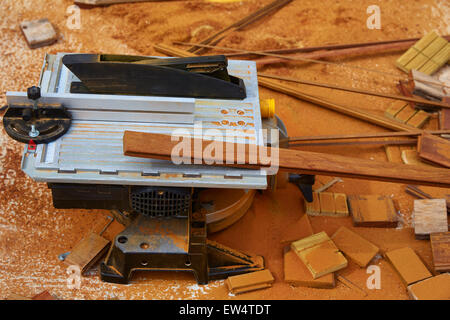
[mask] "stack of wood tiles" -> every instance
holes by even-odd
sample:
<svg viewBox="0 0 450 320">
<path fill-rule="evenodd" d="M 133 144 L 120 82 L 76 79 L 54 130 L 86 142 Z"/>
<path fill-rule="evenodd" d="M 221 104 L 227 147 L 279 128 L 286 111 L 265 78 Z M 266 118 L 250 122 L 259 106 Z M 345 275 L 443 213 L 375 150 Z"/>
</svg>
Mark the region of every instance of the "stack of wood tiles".
<svg viewBox="0 0 450 320">
<path fill-rule="evenodd" d="M 430 235 L 433 259 L 434 270 L 437 272 L 450 272 L 450 232 L 444 232 L 440 233 L 434 233 Z"/>
<path fill-rule="evenodd" d="M 388 197 L 380 195 L 353 195 L 349 197 L 349 205 L 353 220 L 354 226 L 361 227 L 370 227 L 393 228 L 397 227 L 398 221 L 394 204 L 392 199 Z"/>
<path fill-rule="evenodd" d="M 414 250 L 408 247 L 403 248 L 390 251 L 385 254 L 387 259 L 391 264 L 400 277 L 405 286 L 408 286 L 419 281 L 432 277 L 432 275 L 421 260 L 414 251 Z"/>
<path fill-rule="evenodd" d="M 254 272 L 233 276 L 227 278 L 226 283 L 231 293 L 235 294 L 239 294 L 256 290 L 263 289 L 271 287 L 274 279 L 269 269 L 265 269 L 265 270 Z"/>
<path fill-rule="evenodd" d="M 428 75 L 432 74 L 444 65 L 449 60 L 450 54 L 450 45 L 446 39 L 439 37 L 437 33 L 433 31 L 426 35 L 420 40 L 396 61 L 396 66 L 405 72 L 408 72 L 413 69 L 417 70 Z"/>
<path fill-rule="evenodd" d="M 339 193 L 322 192 L 318 193 L 313 191 L 313 202 L 309 203 L 310 202 L 305 201 L 305 209 L 307 214 L 313 216 L 326 216 L 339 217 L 348 216 L 349 213 L 347 203 L 347 197 L 345 194 Z"/>
<path fill-rule="evenodd" d="M 303 262 L 309 270 L 314 278 L 315 279 L 347 267 L 348 263 L 346 259 L 333 242 L 325 232 L 321 232 L 303 239 L 296 241 L 291 244 L 291 248 Z"/>
<path fill-rule="evenodd" d="M 414 200 L 414 223 L 415 235 L 416 239 L 424 240 L 429 239 L 431 233 L 446 232 L 448 231 L 447 211 L 446 200 L 444 199 L 424 199 L 422 200 Z"/>
<path fill-rule="evenodd" d="M 427 122 L 430 118 L 430 114 L 422 110 L 418 110 L 413 107 L 410 103 L 403 101 L 399 100 L 395 100 L 389 107 L 385 112 L 385 115 L 390 118 L 397 121 L 416 128 L 422 128 Z"/>
</svg>

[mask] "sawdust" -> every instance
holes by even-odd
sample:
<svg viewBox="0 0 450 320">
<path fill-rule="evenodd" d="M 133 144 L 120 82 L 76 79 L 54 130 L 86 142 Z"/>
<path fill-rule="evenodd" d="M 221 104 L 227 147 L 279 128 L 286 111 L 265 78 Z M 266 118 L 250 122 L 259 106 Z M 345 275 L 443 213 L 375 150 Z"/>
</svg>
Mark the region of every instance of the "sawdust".
<svg viewBox="0 0 450 320">
<path fill-rule="evenodd" d="M 32 181 L 20 169 L 22 145 L 9 139 L 2 128 L 0 139 L 0 299 L 12 292 L 31 297 L 45 289 L 60 299 L 236 299 L 228 291 L 223 281 L 215 281 L 205 286 L 197 286 L 191 273 L 138 272 L 130 285 L 117 285 L 101 282 L 97 269 L 82 279 L 80 289 L 68 289 L 66 266 L 57 259 L 58 254 L 69 251 L 107 212 L 99 210 L 57 210 L 52 207 L 51 195 L 45 184 Z M 173 41 L 198 41 L 271 1 L 251 0 L 229 3 L 193 2 L 159 2 L 117 5 L 81 11 L 81 30 L 71 30 L 66 26 L 67 8 L 74 3 L 70 0 L 1 0 L 0 5 L 2 16 L 0 23 L 0 104 L 5 104 L 5 91 L 24 91 L 28 86 L 36 85 L 45 53 L 72 52 L 157 55 L 152 46 L 160 41 L 169 44 Z M 435 29 L 441 34 L 449 34 L 448 2 L 441 0 L 390 2 L 378 0 L 334 1 L 296 0 L 271 16 L 227 37 L 218 45 L 256 50 L 396 39 L 416 37 Z M 360 293 L 339 283 L 335 289 L 294 288 L 283 282 L 283 260 L 281 240 L 285 229 L 297 221 L 304 211 L 303 201 L 296 186 L 288 185 L 286 189 L 256 195 L 253 206 L 243 218 L 227 230 L 210 236 L 214 240 L 238 250 L 263 255 L 276 280 L 272 288 L 240 295 L 238 299 L 362 299 Z M 290 136 L 378 132 L 382 129 L 266 89 L 260 89 L 260 97 L 276 99 L 276 113 L 285 122 Z M 306 64 L 280 65 L 265 68 L 267 73 L 375 90 L 387 93 L 396 93 L 394 79 L 389 76 L 335 66 Z M 432 260 L 429 242 L 414 240 L 414 232 L 410 227 L 399 230 L 364 228 L 359 232 L 384 251 L 409 246 L 429 265 Z M 344 183 L 335 185 L 329 191 L 349 194 L 393 194 L 402 212 L 409 213 L 414 198 L 404 193 L 404 185 L 346 179 Z M 29 49 L 19 29 L 20 21 L 47 17 L 59 31 L 57 44 L 33 50 Z M 382 115 L 389 101 L 379 98 L 300 86 L 304 90 L 335 101 Z M 407 299 L 407 294 L 399 278 L 384 259 L 375 262 L 381 269 L 381 290 L 369 290 L 366 299 Z M 310 151 L 327 152 L 383 161 L 387 158 L 381 147 L 314 147 Z M 350 64 L 405 75 L 394 67 L 396 53 L 344 60 Z M 331 235 L 342 225 L 352 229 L 351 218 L 311 217 L 314 232 L 325 231 Z M 368 30 L 365 25 L 366 8 L 373 4 L 380 5 L 382 13 L 382 30 Z M 364 269 L 349 261 L 349 266 L 338 273 L 363 288 L 368 275 Z M 437 129 L 437 119 L 432 119 L 426 128 Z M 449 194 L 448 190 L 433 188 L 433 194 Z"/>
</svg>

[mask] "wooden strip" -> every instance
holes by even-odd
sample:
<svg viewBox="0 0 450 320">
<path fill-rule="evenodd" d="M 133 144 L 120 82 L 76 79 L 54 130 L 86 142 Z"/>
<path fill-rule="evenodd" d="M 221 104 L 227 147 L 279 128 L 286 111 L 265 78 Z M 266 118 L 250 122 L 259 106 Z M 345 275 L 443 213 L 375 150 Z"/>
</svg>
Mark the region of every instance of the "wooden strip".
<svg viewBox="0 0 450 320">
<path fill-rule="evenodd" d="M 412 97 L 389 94 L 372 91 L 365 89 L 359 89 L 328 84 L 305 80 L 267 74 L 259 72 L 258 75 L 259 78 L 267 78 L 281 80 L 313 86 L 343 91 L 361 94 L 380 97 L 390 99 L 411 102 L 424 104 L 428 105 L 437 106 L 444 108 L 450 108 L 450 106 L 445 103 L 427 100 L 420 98 L 416 98 Z"/>
<path fill-rule="evenodd" d="M 437 272 L 450 272 L 450 232 L 443 232 L 439 233 L 432 233 L 430 236 L 433 259 L 434 270 Z"/>
<path fill-rule="evenodd" d="M 412 131 L 413 129 L 409 126 L 397 122 L 389 119 L 388 118 L 375 115 L 369 113 L 355 108 L 339 105 L 314 96 L 312 96 L 301 91 L 294 87 L 288 86 L 266 78 L 258 78 L 258 84 L 262 86 L 294 97 L 303 100 L 313 103 L 318 105 L 364 121 L 389 129 L 397 131 Z"/>
<path fill-rule="evenodd" d="M 422 128 L 428 121 L 431 117 L 429 113 L 422 110 L 420 110 L 406 122 L 406 124 L 417 128 Z"/>
<path fill-rule="evenodd" d="M 347 261 L 345 258 L 325 232 L 318 233 L 292 243 L 291 248 L 305 264 L 311 273 L 314 279 L 318 278 L 344 268 L 347 266 Z"/>
<path fill-rule="evenodd" d="M 407 192 L 420 199 L 434 199 L 439 198 L 439 197 L 431 195 L 425 192 L 416 186 L 411 185 L 407 185 L 406 188 L 406 192 Z M 444 198 L 446 198 L 447 206 L 447 210 L 450 214 L 450 195 L 448 195 Z"/>
<path fill-rule="evenodd" d="M 294 286 L 317 288 L 335 288 L 335 273 L 330 273 L 321 277 L 314 279 L 304 263 L 289 246 L 288 246 L 283 249 L 284 263 L 284 281 Z"/>
<path fill-rule="evenodd" d="M 237 294 L 267 288 L 271 286 L 274 281 L 274 279 L 269 269 L 264 270 L 228 277 L 226 281 L 228 288 L 232 294 Z"/>
<path fill-rule="evenodd" d="M 334 215 L 336 210 L 335 205 L 334 195 L 333 193 L 325 192 L 321 192 L 320 194 L 319 192 L 320 206 L 320 211 L 321 215 Z"/>
<path fill-rule="evenodd" d="M 417 110 L 409 105 L 410 104 L 406 104 L 404 108 L 398 113 L 396 114 L 394 119 L 401 122 L 402 123 L 407 123 L 417 112 Z"/>
<path fill-rule="evenodd" d="M 450 141 L 445 139 L 424 133 L 418 138 L 418 153 L 420 157 L 427 160 L 441 165 L 450 168 Z"/>
<path fill-rule="evenodd" d="M 343 226 L 335 232 L 331 238 L 336 245 L 346 256 L 352 260 L 361 267 L 366 267 L 379 251 L 379 248 L 367 240 L 362 237 L 358 234 Z"/>
<path fill-rule="evenodd" d="M 353 158 L 343 156 L 280 148 L 260 147 L 259 154 L 273 155 L 275 166 L 277 157 L 279 170 L 294 173 L 317 174 L 339 177 L 351 177 L 364 179 L 397 182 L 401 183 L 429 185 L 446 187 L 450 186 L 450 175 L 448 169 L 434 168 L 426 168 Z M 185 160 L 191 163 L 206 163 L 254 169 L 260 169 L 268 166 L 265 159 L 258 158 L 255 150 L 249 151 L 249 145 L 230 144 L 230 143 L 223 144 L 216 141 L 213 145 L 210 141 L 195 139 L 183 138 L 181 144 L 190 146 L 183 152 L 191 154 L 182 154 Z M 179 141 L 171 141 L 171 136 L 167 135 L 138 132 L 125 131 L 123 142 L 124 155 L 130 156 L 171 160 L 171 154 L 175 147 L 180 148 Z M 213 146 L 222 145 L 222 155 L 208 156 L 206 152 L 193 152 L 197 149 L 205 151 L 206 146 L 211 151 Z M 215 162 L 216 158 L 232 160 L 232 164 L 222 164 Z M 254 159 L 256 163 L 251 163 L 249 159 Z"/>
<path fill-rule="evenodd" d="M 334 216 L 340 217 L 347 216 L 349 215 L 349 211 L 347 203 L 347 197 L 345 194 L 341 193 L 334 193 L 335 207 L 335 214 Z"/>
<path fill-rule="evenodd" d="M 414 251 L 414 250 L 408 247 L 399 249 L 393 250 L 386 253 L 386 257 L 392 265 L 399 275 L 401 279 L 405 286 L 407 286 L 422 280 L 432 277 L 432 275 L 421 260 Z"/>
<path fill-rule="evenodd" d="M 431 233 L 444 232 L 448 232 L 447 212 L 446 199 L 425 199 L 423 200 L 414 200 L 414 223 L 415 235 L 416 239 L 429 239 Z"/>
<path fill-rule="evenodd" d="M 398 221 L 394 204 L 391 198 L 380 195 L 352 195 L 348 197 L 348 201 L 353 220 L 353 225 L 357 227 L 370 227 L 393 228 L 397 227 Z"/>
<path fill-rule="evenodd" d="M 397 100 L 390 104 L 390 105 L 387 110 L 386 108 L 385 114 L 386 116 L 392 119 L 395 119 L 396 115 L 400 113 L 407 105 L 408 104 L 403 101 L 399 100 Z"/>
<path fill-rule="evenodd" d="M 401 150 L 399 146 L 385 145 L 384 147 L 387 158 L 389 162 L 399 163 L 403 163 L 401 157 Z"/>
<path fill-rule="evenodd" d="M 450 300 L 450 274 L 445 273 L 440 275 L 427 279 L 411 285 L 407 289 L 409 294 L 412 300 Z"/>
</svg>

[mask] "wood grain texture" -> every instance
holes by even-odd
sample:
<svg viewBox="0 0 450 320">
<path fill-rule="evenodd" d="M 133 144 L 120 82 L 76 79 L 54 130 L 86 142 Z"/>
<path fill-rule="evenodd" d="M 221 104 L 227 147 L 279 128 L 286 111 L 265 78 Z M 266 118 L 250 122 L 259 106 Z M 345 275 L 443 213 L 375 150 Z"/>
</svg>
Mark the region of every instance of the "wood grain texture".
<svg viewBox="0 0 450 320">
<path fill-rule="evenodd" d="M 392 265 L 399 275 L 401 279 L 405 286 L 410 285 L 414 283 L 431 277 L 432 275 L 421 260 L 414 251 L 414 250 L 408 247 L 399 249 L 393 250 L 386 253 L 386 257 Z"/>
<path fill-rule="evenodd" d="M 442 232 L 447 232 L 448 230 L 447 212 L 446 199 L 425 199 L 423 200 L 414 200 L 414 223 L 415 235 L 416 239 L 429 239 L 431 233 Z"/>
<path fill-rule="evenodd" d="M 420 157 L 427 160 L 449 168 L 450 168 L 450 141 L 443 138 L 438 137 L 425 133 L 423 133 L 418 140 L 418 153 Z"/>
<path fill-rule="evenodd" d="M 430 235 L 430 239 L 432 251 L 433 259 L 434 270 L 437 272 L 450 272 L 450 232 L 444 232 L 440 233 L 433 233 Z"/>
<path fill-rule="evenodd" d="M 352 195 L 348 197 L 348 201 L 353 220 L 353 225 L 359 227 L 369 227 L 392 228 L 397 227 L 398 221 L 394 204 L 391 198 L 380 195 Z"/>
<path fill-rule="evenodd" d="M 449 169 L 433 168 L 425 168 L 401 165 L 393 163 L 381 162 L 335 155 L 279 148 L 272 148 L 260 147 L 259 154 L 275 155 L 278 151 L 279 157 L 278 170 L 294 173 L 313 174 L 320 174 L 330 176 L 355 178 L 413 184 L 419 184 L 446 187 L 450 187 L 450 173 Z M 170 160 L 172 152 L 179 142 L 171 140 L 171 136 L 167 135 L 126 131 L 123 140 L 123 150 L 125 155 L 129 156 Z M 232 164 L 225 164 L 230 166 L 254 169 L 267 168 L 268 164 L 246 145 L 216 142 L 215 146 L 222 145 L 222 159 L 229 159 Z M 190 155 L 180 155 L 192 163 L 212 163 L 216 165 L 226 165 L 215 162 L 216 155 L 208 155 L 207 150 L 212 150 L 214 146 L 210 141 L 188 138 L 182 138 L 182 143 L 190 144 L 191 150 Z M 194 152 L 196 148 L 205 152 Z M 251 163 L 250 159 L 255 159 L 255 163 Z"/>
</svg>

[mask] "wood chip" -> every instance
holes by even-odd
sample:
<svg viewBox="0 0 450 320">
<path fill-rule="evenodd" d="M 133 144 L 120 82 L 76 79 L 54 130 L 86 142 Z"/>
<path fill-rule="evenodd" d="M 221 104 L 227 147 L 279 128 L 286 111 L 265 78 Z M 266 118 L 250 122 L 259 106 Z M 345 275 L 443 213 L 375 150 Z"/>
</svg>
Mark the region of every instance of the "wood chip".
<svg viewBox="0 0 450 320">
<path fill-rule="evenodd" d="M 88 236 L 83 239 L 75 246 L 71 252 L 66 258 L 64 262 L 69 265 L 76 265 L 80 267 L 82 274 L 84 273 L 93 265 L 105 254 L 109 247 L 110 241 L 92 232 Z"/>
<path fill-rule="evenodd" d="M 231 293 L 235 294 L 239 294 L 251 291 L 267 288 L 271 287 L 274 279 L 269 269 L 265 269 L 265 270 L 254 272 L 233 276 L 227 278 L 226 283 Z"/>
<path fill-rule="evenodd" d="M 30 48 L 37 48 L 52 44 L 57 40 L 57 36 L 56 32 L 51 24 L 48 19 L 44 18 L 44 19 L 35 20 L 31 21 L 25 21 L 20 24 L 20 27 Z"/>
<path fill-rule="evenodd" d="M 397 227 L 398 221 L 394 204 L 391 198 L 380 195 L 353 195 L 348 197 L 350 201 L 348 201 L 353 220 L 354 226 L 361 227 L 372 227 L 393 228 Z"/>
<path fill-rule="evenodd" d="M 314 279 L 316 279 L 320 277 L 344 268 L 347 266 L 347 261 L 343 255 L 325 232 L 318 233 L 292 243 L 290 248 L 294 251 L 307 267 L 311 273 Z"/>
<path fill-rule="evenodd" d="M 416 239 L 429 239 L 431 233 L 444 232 L 448 232 L 447 212 L 446 199 L 423 199 L 421 200 L 414 200 L 414 223 L 415 235 Z"/>
<path fill-rule="evenodd" d="M 366 267 L 379 251 L 379 248 L 373 244 L 356 233 L 347 228 L 342 225 L 335 233 L 331 238 L 336 245 L 347 257 L 351 259 L 357 264 L 361 267 Z"/>
<path fill-rule="evenodd" d="M 316 279 L 312 277 L 311 273 L 295 252 L 293 252 L 288 246 L 284 248 L 284 281 L 294 286 L 317 288 L 335 288 L 335 273 L 330 273 Z"/>
<path fill-rule="evenodd" d="M 432 275 L 421 260 L 414 251 L 414 250 L 408 247 L 399 249 L 393 250 L 386 253 L 386 257 L 391 264 L 399 275 L 403 283 L 407 286 L 417 282 L 428 278 L 432 276 Z"/>
<path fill-rule="evenodd" d="M 422 110 L 420 110 L 413 116 L 408 120 L 406 124 L 412 126 L 416 128 L 422 128 L 428 121 L 431 117 L 429 113 Z"/>
<path fill-rule="evenodd" d="M 53 296 L 46 290 L 32 297 L 32 300 L 58 300 Z"/>
<path fill-rule="evenodd" d="M 434 270 L 437 272 L 450 272 L 450 232 L 443 232 L 441 233 L 434 233 L 430 235 L 431 244 L 433 259 Z"/>
<path fill-rule="evenodd" d="M 425 159 L 434 163 L 450 168 L 450 141 L 443 138 L 432 135 L 427 133 L 423 133 L 418 140 L 418 153 L 421 159 Z"/>
<path fill-rule="evenodd" d="M 315 216 L 322 216 L 339 217 L 348 216 L 349 212 L 347 204 L 347 197 L 345 194 L 339 193 L 322 192 L 318 193 L 313 191 L 313 202 L 309 203 L 305 201 L 305 210 L 308 215 Z"/>
<path fill-rule="evenodd" d="M 450 273 L 445 273 L 440 275 L 433 277 L 427 279 L 411 285 L 407 288 L 411 299 L 418 300 L 450 300 Z"/>
</svg>

